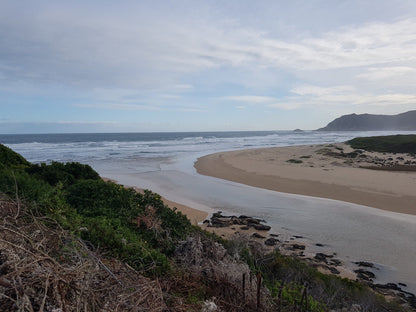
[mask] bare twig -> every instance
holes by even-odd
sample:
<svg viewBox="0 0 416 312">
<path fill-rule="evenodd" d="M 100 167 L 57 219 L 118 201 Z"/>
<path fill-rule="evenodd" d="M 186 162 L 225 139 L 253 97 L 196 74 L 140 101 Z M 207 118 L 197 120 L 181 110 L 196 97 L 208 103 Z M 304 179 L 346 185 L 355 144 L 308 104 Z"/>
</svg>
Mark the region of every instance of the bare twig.
<svg viewBox="0 0 416 312">
<path fill-rule="evenodd" d="M 15 221 L 16 221 L 20 214 L 20 201 L 18 191 L 18 187 L 16 178 L 14 173 L 12 170 L 13 180 L 14 178 L 15 190 L 16 201 L 17 207 L 17 211 L 15 216 L 14 217 Z"/>
<path fill-rule="evenodd" d="M 43 311 L 46 301 L 48 291 L 49 283 L 50 274 L 49 272 L 46 278 L 45 284 L 45 288 L 44 295 L 40 308 L 39 309 L 39 312 L 43 312 Z"/>
</svg>

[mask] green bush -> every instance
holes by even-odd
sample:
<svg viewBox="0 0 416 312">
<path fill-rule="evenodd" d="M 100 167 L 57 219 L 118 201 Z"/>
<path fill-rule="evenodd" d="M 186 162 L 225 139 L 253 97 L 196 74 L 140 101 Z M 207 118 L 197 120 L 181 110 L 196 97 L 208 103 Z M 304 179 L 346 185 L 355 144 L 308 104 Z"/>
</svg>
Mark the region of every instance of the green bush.
<svg viewBox="0 0 416 312">
<path fill-rule="evenodd" d="M 23 157 L 9 148 L 1 144 L 0 145 L 0 168 L 15 167 L 13 168 L 20 167 L 25 167 L 30 165 L 30 163 Z"/>
<path fill-rule="evenodd" d="M 40 181 L 36 178 L 31 176 L 24 171 L 20 169 L 0 169 L 0 191 L 8 196 L 12 198 L 18 197 L 21 201 L 31 202 L 42 201 L 45 196 L 51 191 L 51 186 L 44 182 L 45 181 Z"/>
<path fill-rule="evenodd" d="M 118 219 L 111 219 L 104 216 L 89 218 L 84 218 L 82 224 L 87 230 L 81 232 L 82 239 L 87 240 L 95 246 L 106 251 L 111 255 L 129 263 L 135 269 L 158 275 L 169 270 L 170 266 L 167 257 L 158 250 L 149 245 L 147 241 L 142 239 L 134 230 L 124 225 L 122 221 Z"/>
<path fill-rule="evenodd" d="M 79 214 L 86 217 L 92 217 L 105 216 L 109 218 L 121 218 L 126 222 L 131 222 L 137 215 L 137 195 L 133 190 L 124 188 L 123 186 L 101 180 L 81 180 L 67 189 L 67 200 L 70 205 L 76 209 Z"/>
<path fill-rule="evenodd" d="M 345 143 L 349 144 L 353 149 L 362 149 L 368 151 L 382 152 L 397 153 L 416 153 L 416 135 L 393 135 L 389 136 L 365 137 L 355 138 Z"/>
<path fill-rule="evenodd" d="M 183 214 L 175 209 L 172 209 L 165 205 L 161 198 L 161 196 L 146 189 L 143 194 L 138 194 L 138 198 L 139 216 L 146 213 L 146 208 L 153 207 L 155 210 L 156 215 L 160 218 L 161 222 L 161 227 L 167 231 L 169 236 L 172 241 L 177 241 L 185 238 L 188 234 L 194 230 L 189 219 Z"/>
<path fill-rule="evenodd" d="M 51 185 L 57 185 L 58 182 L 62 182 L 66 187 L 73 184 L 80 180 L 99 180 L 100 178 L 97 172 L 96 172 L 88 165 L 73 162 L 65 163 L 53 162 L 49 165 L 44 163 L 40 164 L 33 164 L 28 168 L 26 170 L 29 174 L 34 176 L 45 181 Z"/>
<path fill-rule="evenodd" d="M 303 161 L 302 160 L 294 159 L 290 159 L 286 161 L 286 162 L 290 163 L 294 163 L 298 164 L 299 163 L 303 163 Z"/>
</svg>

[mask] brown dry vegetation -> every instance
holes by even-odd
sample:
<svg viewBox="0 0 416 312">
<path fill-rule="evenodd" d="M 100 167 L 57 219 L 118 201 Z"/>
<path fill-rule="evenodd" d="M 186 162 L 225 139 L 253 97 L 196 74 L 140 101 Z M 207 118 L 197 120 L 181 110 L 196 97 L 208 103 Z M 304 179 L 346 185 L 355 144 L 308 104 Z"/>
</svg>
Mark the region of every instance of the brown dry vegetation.
<svg viewBox="0 0 416 312">
<path fill-rule="evenodd" d="M 7 311 L 156 311 L 164 311 L 166 307 L 163 298 L 163 293 L 159 283 L 143 276 L 123 262 L 113 259 L 105 259 L 79 239 L 70 235 L 51 219 L 35 217 L 14 203 L 3 199 L 0 203 L 1 222 L 0 227 L 0 311 Z"/>
</svg>

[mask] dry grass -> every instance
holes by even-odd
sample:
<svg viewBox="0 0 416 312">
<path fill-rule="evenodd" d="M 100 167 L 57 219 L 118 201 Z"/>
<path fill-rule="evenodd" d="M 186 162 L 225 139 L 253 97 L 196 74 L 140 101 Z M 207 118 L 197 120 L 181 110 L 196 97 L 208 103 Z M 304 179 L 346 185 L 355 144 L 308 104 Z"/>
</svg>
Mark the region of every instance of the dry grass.
<svg viewBox="0 0 416 312">
<path fill-rule="evenodd" d="M 150 280 L 124 263 L 116 260 L 103 260 L 99 255 L 83 242 L 77 238 L 70 235 L 49 218 L 36 218 L 15 202 L 2 199 L 0 205 L 0 311 L 156 311 L 165 311 L 166 307 L 160 283 L 156 280 Z"/>
</svg>

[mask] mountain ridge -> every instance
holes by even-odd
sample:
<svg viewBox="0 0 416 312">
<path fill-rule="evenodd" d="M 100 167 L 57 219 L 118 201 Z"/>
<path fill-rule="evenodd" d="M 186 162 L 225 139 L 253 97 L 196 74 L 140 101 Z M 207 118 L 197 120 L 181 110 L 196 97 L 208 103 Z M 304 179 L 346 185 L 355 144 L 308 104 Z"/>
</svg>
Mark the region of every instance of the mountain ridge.
<svg viewBox="0 0 416 312">
<path fill-rule="evenodd" d="M 395 115 L 363 114 L 352 114 L 344 115 L 333 120 L 325 127 L 316 130 L 320 131 L 370 131 L 393 130 L 398 130 L 411 131 L 416 130 L 416 110 L 406 112 Z"/>
</svg>

